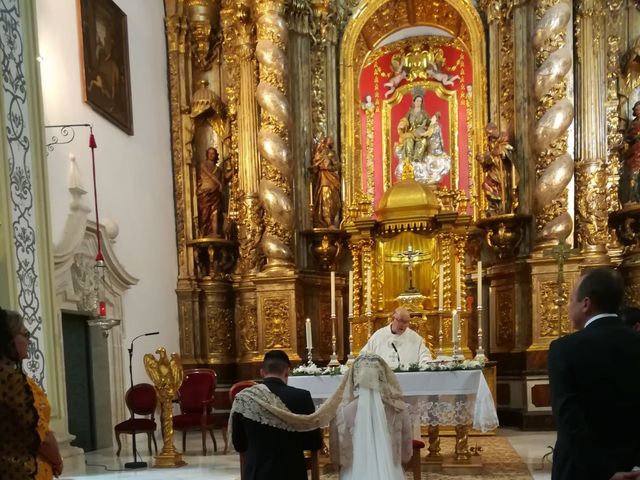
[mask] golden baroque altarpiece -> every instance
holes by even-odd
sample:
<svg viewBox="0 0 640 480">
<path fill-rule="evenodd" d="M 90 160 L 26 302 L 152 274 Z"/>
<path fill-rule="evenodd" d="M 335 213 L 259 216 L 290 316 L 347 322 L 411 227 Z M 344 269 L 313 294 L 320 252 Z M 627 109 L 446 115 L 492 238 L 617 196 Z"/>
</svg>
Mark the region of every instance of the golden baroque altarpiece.
<svg viewBox="0 0 640 480">
<path fill-rule="evenodd" d="M 477 347 L 478 314 L 477 261 L 482 260 L 485 348 L 500 370 L 526 384 L 528 371 L 544 371 L 549 341 L 570 329 L 565 313 L 567 296 L 582 268 L 605 263 L 621 267 L 628 284 L 629 303 L 639 303 L 640 201 L 640 72 L 640 20 L 636 3 L 623 0 L 481 0 L 478 6 L 467 0 L 165 0 L 179 273 L 177 281 L 181 354 L 185 365 L 214 365 L 224 382 L 253 375 L 266 349 L 282 348 L 295 360 L 305 357 L 304 318 L 311 317 L 315 360 L 328 361 L 331 351 L 329 271 L 336 271 L 337 356 L 345 359 L 351 333 L 355 354 L 373 330 L 387 323 L 395 306 L 410 308 L 413 327 L 427 339 L 431 349 L 452 350 L 452 310 L 460 304 L 463 351 L 469 356 Z M 497 402 L 520 410 L 521 424 L 530 411 L 499 398 Z M 353 272 L 353 304 L 347 300 L 349 270 Z"/>
</svg>

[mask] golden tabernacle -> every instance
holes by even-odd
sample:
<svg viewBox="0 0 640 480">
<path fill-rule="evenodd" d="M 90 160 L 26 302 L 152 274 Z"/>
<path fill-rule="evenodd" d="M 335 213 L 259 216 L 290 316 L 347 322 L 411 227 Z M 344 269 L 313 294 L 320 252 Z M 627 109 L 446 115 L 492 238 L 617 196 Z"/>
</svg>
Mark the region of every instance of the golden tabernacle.
<svg viewBox="0 0 640 480">
<path fill-rule="evenodd" d="M 412 328 L 425 338 L 431 351 L 472 357 L 480 351 L 497 363 L 497 404 L 502 423 L 530 427 L 547 425 L 550 417 L 546 355 L 550 341 L 571 331 L 566 312 L 567 297 L 583 267 L 590 265 L 620 265 L 627 281 L 629 302 L 639 302 L 640 163 L 638 145 L 640 118 L 638 45 L 625 35 L 632 18 L 620 1 L 408 0 L 165 0 L 178 254 L 177 291 L 182 362 L 185 366 L 214 365 L 222 384 L 256 376 L 265 351 L 283 348 L 294 361 L 306 361 L 311 345 L 313 361 L 325 364 L 334 352 L 340 362 L 357 353 L 374 331 L 387 324 L 394 309 L 402 305 L 410 311 Z M 310 318 L 311 335 L 305 335 L 305 319 Z"/>
</svg>

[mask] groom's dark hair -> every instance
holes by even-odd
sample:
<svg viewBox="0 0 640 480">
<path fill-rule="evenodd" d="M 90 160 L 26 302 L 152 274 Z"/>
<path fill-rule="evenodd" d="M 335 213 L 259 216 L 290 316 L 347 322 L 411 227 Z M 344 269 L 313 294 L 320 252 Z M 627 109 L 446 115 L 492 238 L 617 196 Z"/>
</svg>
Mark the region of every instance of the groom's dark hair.
<svg viewBox="0 0 640 480">
<path fill-rule="evenodd" d="M 288 355 L 284 351 L 280 350 L 273 350 L 266 353 L 265 354 L 262 367 L 263 371 L 267 374 L 271 374 L 280 375 L 287 371 L 291 365 Z"/>
</svg>

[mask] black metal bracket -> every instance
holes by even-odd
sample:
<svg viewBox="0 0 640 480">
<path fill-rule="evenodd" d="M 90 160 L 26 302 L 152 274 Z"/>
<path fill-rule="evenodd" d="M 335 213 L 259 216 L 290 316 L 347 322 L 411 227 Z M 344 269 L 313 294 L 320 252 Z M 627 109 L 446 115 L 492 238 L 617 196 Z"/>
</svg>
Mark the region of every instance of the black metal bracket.
<svg viewBox="0 0 640 480">
<path fill-rule="evenodd" d="M 77 124 L 48 125 L 45 125 L 45 129 L 58 129 L 60 130 L 53 135 L 46 145 L 48 152 L 52 152 L 56 145 L 61 145 L 70 144 L 75 138 L 76 133 L 75 128 L 78 127 L 87 127 L 92 128 L 92 124 L 84 123 Z"/>
</svg>

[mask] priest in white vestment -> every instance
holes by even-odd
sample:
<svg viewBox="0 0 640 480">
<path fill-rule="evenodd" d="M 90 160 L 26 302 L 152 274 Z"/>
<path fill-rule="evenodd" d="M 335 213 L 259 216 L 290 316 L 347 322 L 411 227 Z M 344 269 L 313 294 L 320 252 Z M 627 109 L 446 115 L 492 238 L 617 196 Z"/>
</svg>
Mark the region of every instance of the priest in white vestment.
<svg viewBox="0 0 640 480">
<path fill-rule="evenodd" d="M 378 330 L 371 336 L 366 345 L 362 348 L 361 352 L 369 352 L 374 353 L 383 358 L 392 369 L 396 368 L 407 369 L 413 364 L 417 364 L 421 366 L 432 360 L 430 352 L 426 346 L 424 339 L 417 333 L 409 328 L 410 314 L 406 308 L 399 307 L 394 312 L 392 316 L 392 321 L 389 325 Z"/>
</svg>

